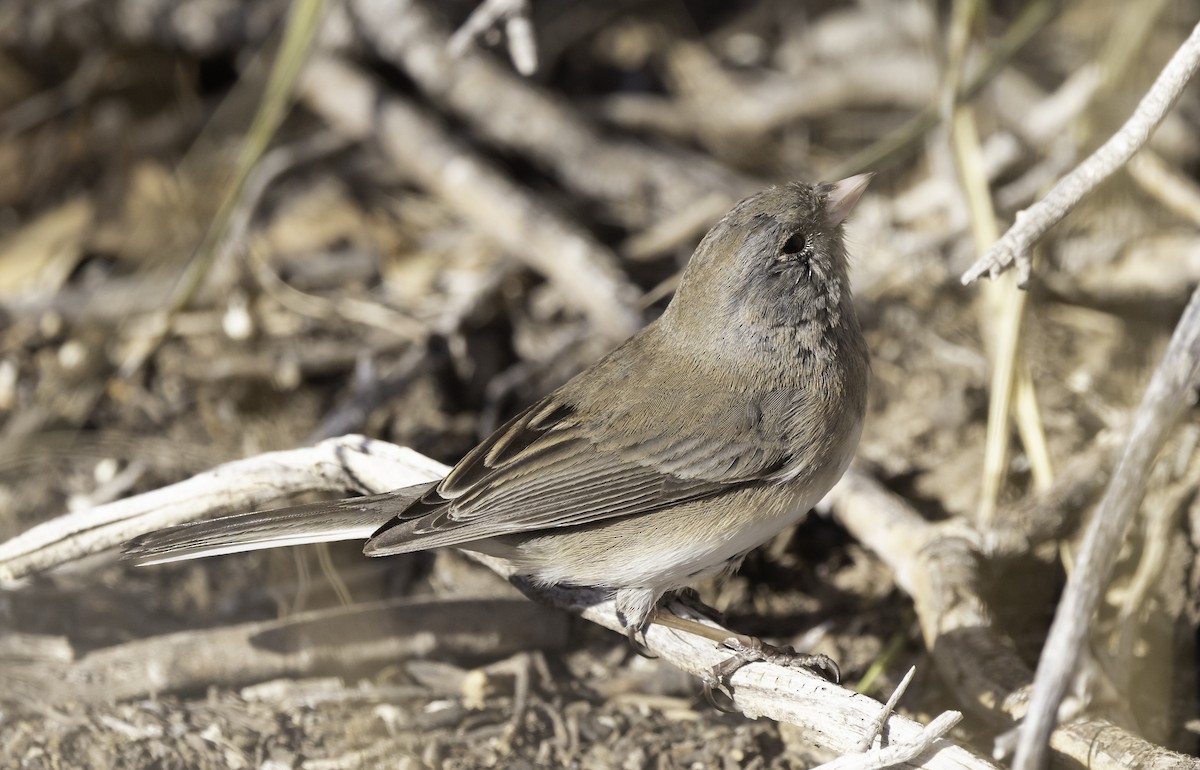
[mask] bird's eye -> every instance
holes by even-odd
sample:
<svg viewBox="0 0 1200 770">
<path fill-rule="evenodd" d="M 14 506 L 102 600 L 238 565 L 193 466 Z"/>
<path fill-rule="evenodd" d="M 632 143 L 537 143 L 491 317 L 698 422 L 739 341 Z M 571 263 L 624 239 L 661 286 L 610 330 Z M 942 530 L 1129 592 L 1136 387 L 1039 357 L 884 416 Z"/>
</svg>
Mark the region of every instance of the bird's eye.
<svg viewBox="0 0 1200 770">
<path fill-rule="evenodd" d="M 802 232 L 794 233 L 785 241 L 780 250 L 779 259 L 794 259 L 800 256 L 805 250 L 807 246 L 807 240 L 805 236 Z"/>
</svg>

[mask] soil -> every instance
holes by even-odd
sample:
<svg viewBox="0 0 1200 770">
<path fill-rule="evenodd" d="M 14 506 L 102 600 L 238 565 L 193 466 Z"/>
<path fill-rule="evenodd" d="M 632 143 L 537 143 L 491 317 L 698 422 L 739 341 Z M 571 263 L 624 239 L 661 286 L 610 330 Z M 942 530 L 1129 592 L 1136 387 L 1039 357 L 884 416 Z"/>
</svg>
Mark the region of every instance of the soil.
<svg viewBox="0 0 1200 770">
<path fill-rule="evenodd" d="M 270 1 L 223 14 L 202 0 L 153 0 L 163 23 L 145 29 L 103 3 L 14 2 L 12 31 L 0 33 L 0 543 L 54 516 L 171 484 L 226 461 L 353 431 L 376 436 L 451 464 L 503 421 L 602 355 L 615 342 L 557 276 L 506 246 L 505 236 L 370 137 L 342 136 L 332 149 L 312 150 L 334 121 L 302 99 L 268 140 L 292 154 L 263 190 L 232 195 L 237 216 L 206 253 L 262 97 L 287 7 Z M 488 571 L 450 552 L 367 560 L 353 543 L 244 554 L 138 570 L 102 553 L 0 589 L 0 766 L 28 768 L 352 768 L 356 767 L 803 768 L 827 760 L 782 725 L 713 709 L 697 681 L 638 653 L 623 638 L 573 618 L 529 647 L 495 660 L 429 653 L 366 666 L 329 657 L 300 675 L 111 699 L 70 679 L 71 661 L 137 641 L 339 607 L 341 585 L 355 604 L 400 597 L 443 600 L 511 595 Z M 824 179 L 938 98 L 948 23 L 925 5 L 656 2 L 587 3 L 532 3 L 541 67 L 529 82 L 601 138 L 649 148 L 680 174 L 718 169 L 725 188 L 672 188 L 686 206 L 650 194 L 645 168 L 604 169 L 641 193 L 604 197 L 560 163 L 513 145 L 397 62 L 358 42 L 346 59 L 382 90 L 434 114 L 443 133 L 605 250 L 642 323 L 662 312 L 673 279 L 715 214 L 688 226 L 706 194 L 739 194 L 790 179 Z M 982 287 L 957 280 L 978 254 L 945 129 L 938 126 L 874 164 L 879 174 L 848 227 L 856 298 L 873 359 L 869 413 L 858 457 L 870 473 L 932 520 L 978 521 L 997 317 Z M 1035 266 L 1019 343 L 1054 471 L 1105 473 L 1200 272 L 1196 223 L 1129 174 L 1120 173 L 1047 238 Z M 912 604 L 882 562 L 822 508 L 751 555 L 736 576 L 697 587 L 733 628 L 834 657 L 848 685 L 884 701 L 911 664 L 919 671 L 899 709 L 922 722 L 951 707 L 969 711 L 951 738 L 989 756 L 997 731 L 943 684 L 921 638 Z M 1087 683 L 1093 712 L 1175 751 L 1197 751 L 1196 597 L 1200 414 L 1192 407 L 1164 450 L 1094 626 Z M 1150 15 L 1138 57 L 1051 141 L 1020 140 L 1017 159 L 990 180 L 1001 226 L 1119 125 L 1200 13 L 1190 0 Z M 1115 57 L 1108 31 L 1124 19 L 1121 2 L 1067 2 L 972 101 L 981 137 L 1021 135 L 1024 105 L 1038 105 L 1085 63 Z M 1076 547 L 1078 513 L 1027 552 L 987 564 L 983 586 L 996 626 L 1034 667 Z M 1153 149 L 1194 192 L 1199 168 L 1200 95 L 1193 85 L 1157 138 Z M 1035 465 L 1014 427 L 997 505 L 1002 522 L 1039 491 Z M 1000 2 L 969 30 L 973 55 L 993 53 L 1021 10 Z M 630 245 L 664 222 L 683 223 L 648 256 Z M 454 2 L 434 13 L 446 30 L 460 25 L 472 7 Z M 505 47 L 485 37 L 481 55 L 507 69 Z M 918 76 L 870 86 L 883 64 Z M 1156 564 L 1131 613 L 1133 576 Z M 180 289 L 191 270 L 201 277 L 194 292 Z"/>
</svg>

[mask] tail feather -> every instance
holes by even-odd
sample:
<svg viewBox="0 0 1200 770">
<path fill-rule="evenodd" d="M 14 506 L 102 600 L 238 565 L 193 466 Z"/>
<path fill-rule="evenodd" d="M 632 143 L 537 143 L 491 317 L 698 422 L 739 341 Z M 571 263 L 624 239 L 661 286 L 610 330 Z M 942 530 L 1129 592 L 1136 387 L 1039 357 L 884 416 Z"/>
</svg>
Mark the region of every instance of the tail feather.
<svg viewBox="0 0 1200 770">
<path fill-rule="evenodd" d="M 349 540 L 365 540 L 438 482 L 432 482 L 372 496 L 241 514 L 176 526 L 141 535 L 128 541 L 124 547 L 124 557 L 142 566 L 292 545 Z"/>
</svg>

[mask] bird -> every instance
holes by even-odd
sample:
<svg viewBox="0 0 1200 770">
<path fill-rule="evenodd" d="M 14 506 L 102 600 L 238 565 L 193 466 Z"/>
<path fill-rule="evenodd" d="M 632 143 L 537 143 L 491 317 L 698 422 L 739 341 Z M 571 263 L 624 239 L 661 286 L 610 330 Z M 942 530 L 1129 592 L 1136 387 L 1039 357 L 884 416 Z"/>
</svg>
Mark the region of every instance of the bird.
<svg viewBox="0 0 1200 770">
<path fill-rule="evenodd" d="M 463 457 L 443 479 L 376 495 L 231 516 L 145 533 L 126 544 L 126 557 L 145 565 L 300 543 L 363 539 L 366 556 L 381 557 L 450 546 L 499 558 L 532 584 L 597 588 L 613 598 L 621 622 L 632 640 L 654 620 L 660 601 L 701 579 L 735 570 L 747 553 L 803 518 L 844 474 L 856 451 L 866 410 L 870 359 L 853 302 L 843 224 L 874 175 L 862 174 L 831 183 L 790 182 L 767 189 L 738 203 L 703 237 L 683 271 L 676 293 L 660 316 L 578 375 L 516 415 Z"/>
</svg>

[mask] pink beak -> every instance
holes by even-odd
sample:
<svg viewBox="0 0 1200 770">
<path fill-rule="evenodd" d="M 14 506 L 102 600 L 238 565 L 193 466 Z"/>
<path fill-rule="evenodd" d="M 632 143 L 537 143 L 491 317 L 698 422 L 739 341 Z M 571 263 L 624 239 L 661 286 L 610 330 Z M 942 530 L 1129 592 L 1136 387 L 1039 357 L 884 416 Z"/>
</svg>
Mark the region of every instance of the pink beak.
<svg viewBox="0 0 1200 770">
<path fill-rule="evenodd" d="M 874 176 L 874 171 L 849 177 L 828 185 L 830 190 L 826 198 L 826 214 L 828 223 L 832 226 L 837 226 L 845 220 L 858 202 Z"/>
</svg>

